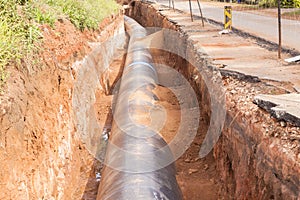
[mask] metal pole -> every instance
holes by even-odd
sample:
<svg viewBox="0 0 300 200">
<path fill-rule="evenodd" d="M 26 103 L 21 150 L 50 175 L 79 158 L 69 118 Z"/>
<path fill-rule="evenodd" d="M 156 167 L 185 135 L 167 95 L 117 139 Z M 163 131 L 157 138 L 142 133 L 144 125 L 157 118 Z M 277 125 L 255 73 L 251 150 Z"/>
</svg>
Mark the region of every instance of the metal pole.
<svg viewBox="0 0 300 200">
<path fill-rule="evenodd" d="M 173 11 L 174 10 L 175 10 L 174 4 L 174 0 L 172 0 Z"/>
<path fill-rule="evenodd" d="M 169 0 L 169 8 L 171 8 L 171 0 Z"/>
<path fill-rule="evenodd" d="M 189 0 L 189 4 L 191 17 L 191 21 L 193 22 L 193 18 L 192 9 L 191 0 Z"/>
<path fill-rule="evenodd" d="M 198 5 L 199 9 L 202 22 L 202 26 L 204 27 L 204 21 L 202 11 L 199 0 L 197 0 Z"/>
<path fill-rule="evenodd" d="M 277 0 L 278 6 L 278 59 L 281 59 L 281 50 L 282 46 L 281 31 L 281 0 Z"/>
</svg>

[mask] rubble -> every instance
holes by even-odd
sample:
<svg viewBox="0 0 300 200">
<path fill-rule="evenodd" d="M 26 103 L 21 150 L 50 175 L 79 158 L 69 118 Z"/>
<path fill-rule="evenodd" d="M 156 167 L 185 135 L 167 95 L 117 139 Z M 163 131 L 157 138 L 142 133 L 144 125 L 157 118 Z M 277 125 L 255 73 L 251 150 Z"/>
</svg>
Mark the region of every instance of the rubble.
<svg viewBox="0 0 300 200">
<path fill-rule="evenodd" d="M 300 125 L 300 94 L 294 93 L 290 94 L 274 95 L 264 95 L 262 94 L 255 96 L 254 101 L 255 104 L 269 112 L 276 119 L 284 121 L 289 122 L 299 127 Z M 281 124 L 283 124 L 282 121 Z"/>
</svg>

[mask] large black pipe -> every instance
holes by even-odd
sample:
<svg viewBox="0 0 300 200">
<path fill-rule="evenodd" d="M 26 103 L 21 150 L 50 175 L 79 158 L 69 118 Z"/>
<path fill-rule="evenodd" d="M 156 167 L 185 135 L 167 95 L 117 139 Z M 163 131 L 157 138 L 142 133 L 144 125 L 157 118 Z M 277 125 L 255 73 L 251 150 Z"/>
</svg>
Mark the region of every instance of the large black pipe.
<svg viewBox="0 0 300 200">
<path fill-rule="evenodd" d="M 175 176 L 176 172 L 172 153 L 164 140 L 154 128 L 151 128 L 151 122 L 147 125 L 147 121 L 150 109 L 154 108 L 156 99 L 152 90 L 155 86 L 157 82 L 157 74 L 155 68 L 152 63 L 152 57 L 142 40 L 147 34 L 146 30 L 134 20 L 125 16 L 125 26 L 130 36 L 127 56 L 116 104 L 114 111 L 114 120 L 111 134 L 105 157 L 105 166 L 102 172 L 102 177 L 98 192 L 97 200 L 173 200 L 179 200 L 183 198 Z M 139 119 L 146 119 L 144 121 Z"/>
</svg>

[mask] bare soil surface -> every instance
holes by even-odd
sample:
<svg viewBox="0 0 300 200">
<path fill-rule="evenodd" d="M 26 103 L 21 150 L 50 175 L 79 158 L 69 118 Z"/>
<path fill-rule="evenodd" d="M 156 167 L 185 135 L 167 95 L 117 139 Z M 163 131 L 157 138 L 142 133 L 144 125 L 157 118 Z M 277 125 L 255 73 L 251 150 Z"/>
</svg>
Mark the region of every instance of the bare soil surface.
<svg viewBox="0 0 300 200">
<path fill-rule="evenodd" d="M 43 41 L 41 54 L 42 60 L 48 67 L 53 65 L 57 68 L 68 70 L 74 61 L 80 60 L 87 54 L 91 51 L 89 44 L 91 42 L 100 42 L 105 40 L 105 37 L 99 37 L 99 35 L 106 26 L 112 22 L 112 18 L 106 18 L 100 25 L 98 30 L 93 31 L 85 30 L 82 32 L 76 29 L 70 21 L 63 19 L 55 23 L 55 29 L 53 29 L 47 25 L 43 25 L 40 27 L 43 31 Z"/>
<path fill-rule="evenodd" d="M 84 193 L 90 190 L 88 183 L 89 178 L 95 179 L 95 173 L 98 164 L 85 148 L 81 141 L 75 135 L 76 129 L 73 123 L 72 98 L 73 81 L 71 71 L 71 65 L 91 51 L 89 42 L 102 40 L 106 37 L 98 38 L 99 32 L 113 20 L 109 18 L 103 22 L 98 31 L 78 31 L 67 19 L 62 19 L 57 22 L 54 29 L 46 25 L 41 26 L 44 38 L 35 66 L 29 66 L 27 72 L 20 72 L 12 66 L 8 67 L 10 75 L 4 95 L 0 95 L 0 159 L 1 167 L 0 171 L 1 179 L 0 199 L 77 199 L 84 198 Z M 31 63 L 25 60 L 24 64 Z"/>
</svg>

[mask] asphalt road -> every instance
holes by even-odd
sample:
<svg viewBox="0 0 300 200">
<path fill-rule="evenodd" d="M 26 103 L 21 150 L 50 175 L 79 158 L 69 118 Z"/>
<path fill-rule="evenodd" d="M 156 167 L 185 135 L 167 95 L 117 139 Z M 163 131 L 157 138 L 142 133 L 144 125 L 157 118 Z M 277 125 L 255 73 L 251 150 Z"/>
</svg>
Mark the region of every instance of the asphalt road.
<svg viewBox="0 0 300 200">
<path fill-rule="evenodd" d="M 278 43 L 278 22 L 276 17 L 265 16 L 239 11 L 233 11 L 233 27 L 240 29 L 244 31 L 273 42 Z M 283 46 L 300 51 L 300 21 L 282 19 L 282 42 Z M 210 5 L 206 4 L 205 2 L 201 2 L 202 11 L 204 17 L 223 23 L 224 21 L 224 12 L 223 8 Z M 175 1 L 175 8 L 188 12 L 189 12 L 189 1 Z M 193 14 L 200 15 L 198 7 L 196 1 L 192 1 Z M 157 2 L 168 6 L 170 2 L 163 0 L 158 0 Z"/>
</svg>

